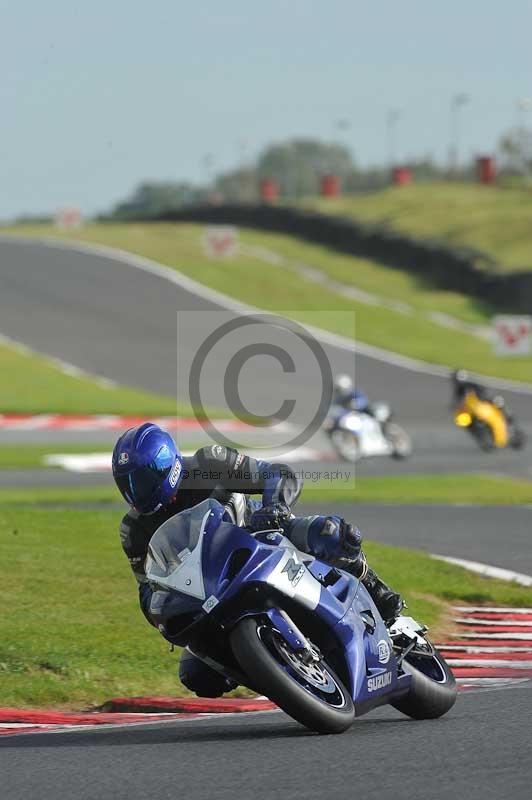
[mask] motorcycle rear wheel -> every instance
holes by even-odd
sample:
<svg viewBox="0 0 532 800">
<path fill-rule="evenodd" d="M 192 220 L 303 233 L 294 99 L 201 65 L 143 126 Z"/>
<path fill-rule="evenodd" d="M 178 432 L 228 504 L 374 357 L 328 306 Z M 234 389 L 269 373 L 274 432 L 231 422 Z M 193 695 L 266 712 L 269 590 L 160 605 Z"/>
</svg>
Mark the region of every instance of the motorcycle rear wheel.
<svg viewBox="0 0 532 800">
<path fill-rule="evenodd" d="M 324 660 L 307 664 L 303 662 L 297 651 L 293 651 L 281 635 L 270 626 L 248 616 L 240 621 L 232 631 L 230 641 L 233 652 L 244 673 L 253 677 L 254 687 L 258 689 L 290 716 L 311 730 L 326 734 L 343 732 L 353 723 L 355 716 L 353 701 L 348 691 Z"/>
<path fill-rule="evenodd" d="M 391 703 L 397 710 L 414 719 L 429 719 L 441 717 L 450 710 L 456 702 L 457 692 L 456 682 L 451 670 L 443 658 L 435 648 L 432 656 L 407 656 L 403 662 L 405 671 L 411 674 L 411 686 L 408 694 Z"/>
<path fill-rule="evenodd" d="M 397 459 L 404 459 L 410 456 L 412 452 L 412 443 L 410 437 L 405 430 L 395 423 L 393 422 L 386 425 L 385 432 L 387 438 L 393 447 L 391 455 Z"/>
</svg>

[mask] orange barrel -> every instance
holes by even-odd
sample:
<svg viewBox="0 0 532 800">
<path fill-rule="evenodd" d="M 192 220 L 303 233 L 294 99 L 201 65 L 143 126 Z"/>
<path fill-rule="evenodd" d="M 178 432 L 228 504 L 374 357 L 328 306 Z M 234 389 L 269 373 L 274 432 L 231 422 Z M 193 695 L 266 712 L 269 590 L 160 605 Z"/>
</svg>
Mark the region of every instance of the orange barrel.
<svg viewBox="0 0 532 800">
<path fill-rule="evenodd" d="M 497 171 L 495 158 L 491 156 L 481 156 L 477 158 L 477 163 L 478 179 L 481 184 L 494 184 L 497 176 Z"/>
<path fill-rule="evenodd" d="M 409 185 L 413 182 L 413 178 L 412 171 L 407 167 L 402 167 L 398 166 L 393 168 L 392 174 L 393 184 L 399 186 Z"/>
<path fill-rule="evenodd" d="M 327 174 L 322 177 L 321 182 L 321 195 L 325 197 L 336 197 L 340 195 L 341 191 L 340 184 L 340 180 L 338 176 L 331 174 Z"/>
<path fill-rule="evenodd" d="M 273 202 L 278 199 L 279 195 L 279 188 L 277 182 L 272 179 L 265 178 L 261 180 L 260 185 L 260 197 L 263 202 Z"/>
</svg>

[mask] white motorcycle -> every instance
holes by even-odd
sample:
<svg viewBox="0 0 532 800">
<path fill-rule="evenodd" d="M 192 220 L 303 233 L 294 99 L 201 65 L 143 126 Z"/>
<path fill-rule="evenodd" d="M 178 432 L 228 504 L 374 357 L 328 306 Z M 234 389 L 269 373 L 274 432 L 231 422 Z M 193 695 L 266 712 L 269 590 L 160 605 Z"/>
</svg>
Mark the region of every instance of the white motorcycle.
<svg viewBox="0 0 532 800">
<path fill-rule="evenodd" d="M 328 434 L 337 453 L 346 461 L 354 462 L 363 457 L 374 456 L 389 456 L 399 459 L 407 458 L 412 453 L 412 444 L 411 439 L 404 429 L 391 419 L 391 410 L 388 405 L 381 403 L 372 405 L 372 413 L 350 410 L 337 406 L 332 407 L 324 424 L 324 429 Z"/>
</svg>

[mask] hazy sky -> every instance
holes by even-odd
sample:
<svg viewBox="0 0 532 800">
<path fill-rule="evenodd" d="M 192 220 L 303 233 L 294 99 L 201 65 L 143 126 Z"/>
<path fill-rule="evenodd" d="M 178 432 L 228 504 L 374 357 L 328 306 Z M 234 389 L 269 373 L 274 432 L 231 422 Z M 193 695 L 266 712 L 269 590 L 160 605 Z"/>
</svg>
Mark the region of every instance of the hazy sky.
<svg viewBox="0 0 532 800">
<path fill-rule="evenodd" d="M 467 92 L 472 100 L 462 111 L 462 156 L 493 150 L 501 132 L 517 122 L 516 100 L 532 95 L 532 0 L 365 0 L 202 0 L 198 2 L 117 0 L 78 2 L 71 0 L 0 0 L 0 218 L 72 204 L 91 214 L 126 196 L 141 179 L 205 178 L 204 156 L 212 153 L 216 170 L 235 166 L 243 156 L 251 159 L 269 142 L 295 136 L 313 136 L 348 143 L 356 160 L 363 165 L 387 159 L 386 118 L 389 108 L 399 108 L 403 115 L 397 125 L 398 152 L 404 157 L 430 154 L 441 161 L 448 156 L 451 98 L 457 92 Z M 352 129 L 338 134 L 335 120 L 349 118 Z"/>
</svg>

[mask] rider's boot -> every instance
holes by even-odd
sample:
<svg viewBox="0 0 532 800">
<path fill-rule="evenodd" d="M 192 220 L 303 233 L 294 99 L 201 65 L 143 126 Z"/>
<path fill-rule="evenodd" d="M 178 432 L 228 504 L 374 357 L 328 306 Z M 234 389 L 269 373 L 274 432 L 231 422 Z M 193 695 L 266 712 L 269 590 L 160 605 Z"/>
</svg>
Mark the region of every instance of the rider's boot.
<svg viewBox="0 0 532 800">
<path fill-rule="evenodd" d="M 400 594 L 393 591 L 388 585 L 384 583 L 374 571 L 368 567 L 365 576 L 361 579 L 363 584 L 368 591 L 379 612 L 387 626 L 391 626 L 404 609 L 404 602 Z"/>
<path fill-rule="evenodd" d="M 401 613 L 405 604 L 400 594 L 393 591 L 388 585 L 383 582 L 375 572 L 368 566 L 365 556 L 362 552 L 358 559 L 343 564 L 342 568 L 360 579 L 370 595 L 386 625 L 391 626 L 395 620 Z"/>
</svg>

